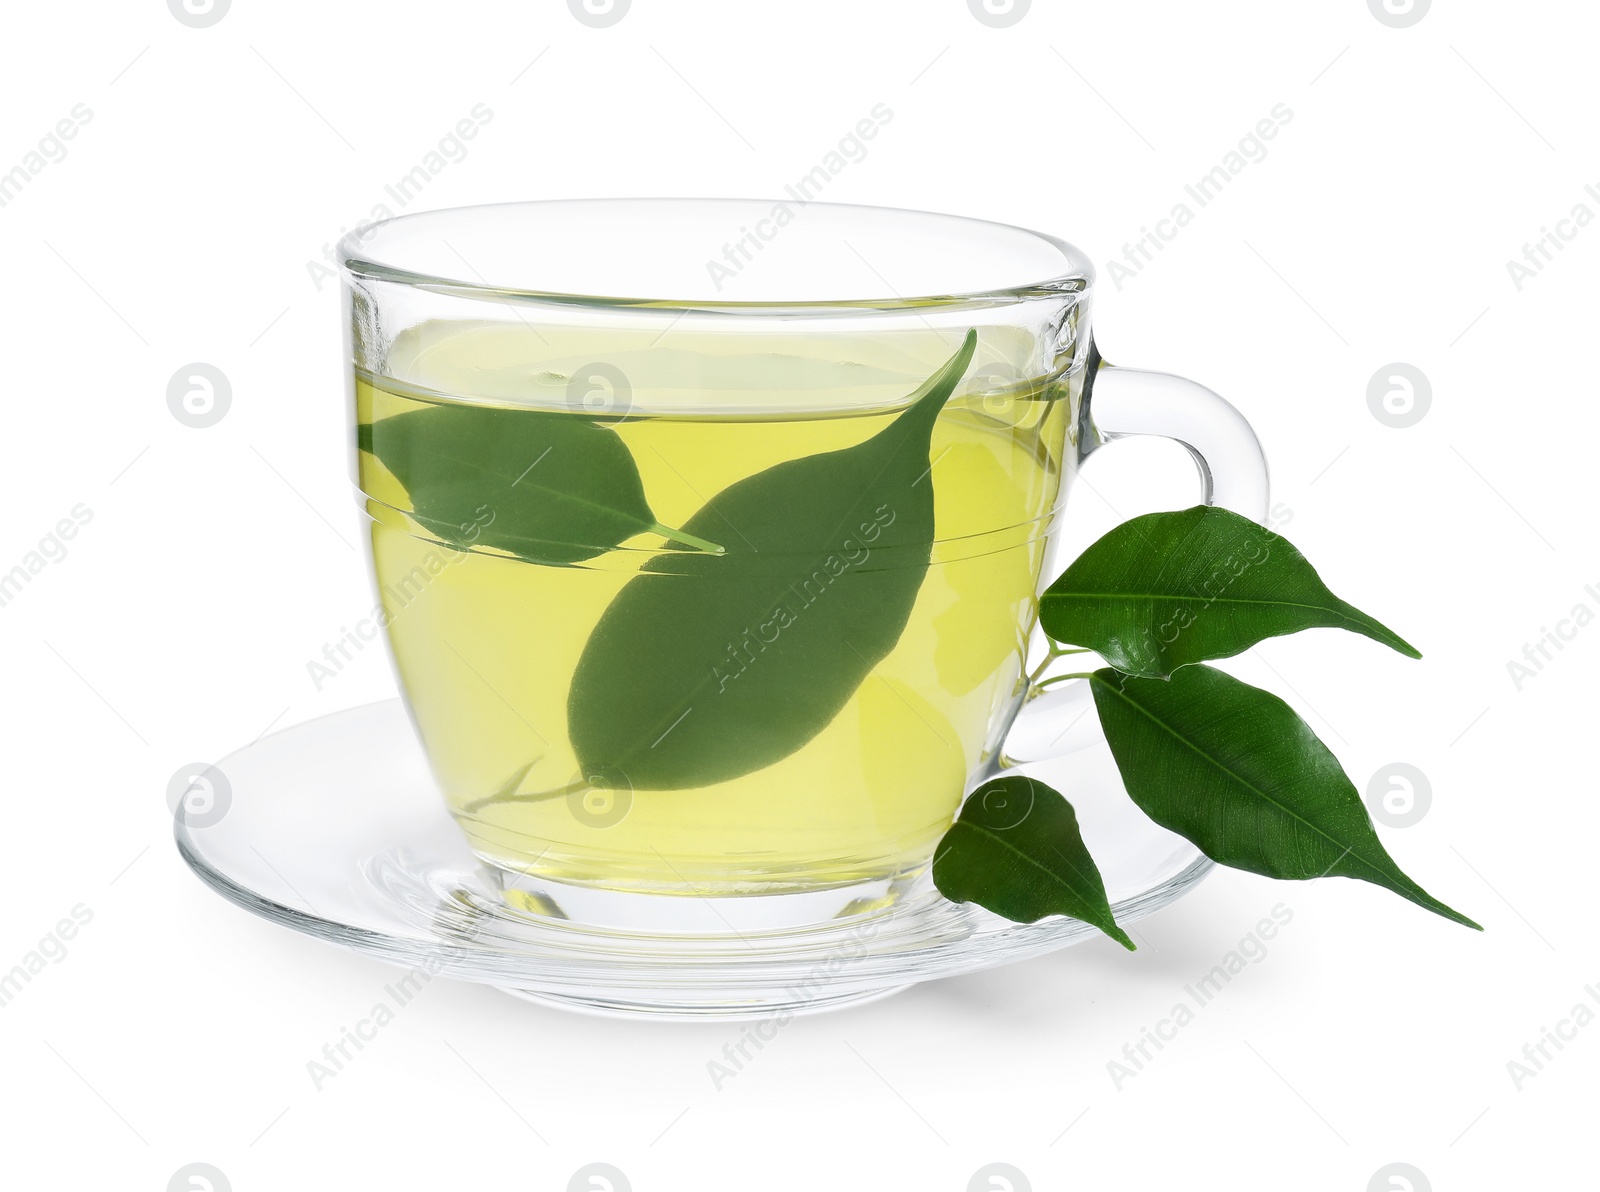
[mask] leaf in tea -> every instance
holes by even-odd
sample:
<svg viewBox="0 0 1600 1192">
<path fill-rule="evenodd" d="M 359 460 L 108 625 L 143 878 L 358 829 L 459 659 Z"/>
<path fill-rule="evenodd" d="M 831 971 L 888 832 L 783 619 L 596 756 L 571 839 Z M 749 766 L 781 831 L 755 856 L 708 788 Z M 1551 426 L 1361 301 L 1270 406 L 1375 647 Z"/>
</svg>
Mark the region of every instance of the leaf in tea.
<svg viewBox="0 0 1600 1192">
<path fill-rule="evenodd" d="M 1126 676 L 1106 667 L 1089 677 L 1102 726 L 1129 795 L 1154 821 L 1186 838 L 1218 863 L 1280 879 L 1311 879 L 1330 875 L 1356 878 L 1382 886 L 1448 919 L 1477 929 L 1479 925 L 1434 898 L 1403 873 L 1380 843 L 1359 794 L 1335 757 L 1286 702 L 1203 664 L 1180 669 L 1168 680 Z"/>
<path fill-rule="evenodd" d="M 1041 626 L 1053 640 L 1095 650 L 1116 670 L 1143 676 L 1164 676 L 1187 664 L 1235 655 L 1266 638 L 1314 627 L 1336 627 L 1360 633 L 1415 659 L 1421 654 L 1390 630 L 1329 591 L 1308 561 L 1289 541 L 1242 516 L 1217 507 L 1199 506 L 1182 511 L 1153 513 L 1122 523 L 1097 540 L 1052 584 L 1041 600 Z"/>
<path fill-rule="evenodd" d="M 683 530 L 725 544 L 723 556 L 670 551 L 654 557 L 610 604 L 583 650 L 568 695 L 568 732 L 583 771 L 594 784 L 678 790 L 725 781 L 759 770 L 795 752 L 825 728 L 880 660 L 892 650 L 906 625 L 930 560 L 935 508 L 928 450 L 934 421 L 972 360 L 977 334 L 969 331 L 960 350 L 912 396 L 911 405 L 883 430 L 853 447 L 790 460 L 737 482 L 716 495 L 691 518 Z"/>
<path fill-rule="evenodd" d="M 1023 775 L 1009 775 L 986 782 L 969 797 L 958 818 L 938 846 L 931 871 L 935 885 L 950 901 L 975 903 L 1014 922 L 1032 922 L 1051 914 L 1065 915 L 1094 925 L 1131 951 L 1135 945 L 1114 919 L 1102 878 L 1083 841 L 1074 809 L 1064 797 L 1044 784 Z"/>
<path fill-rule="evenodd" d="M 524 409 L 451 404 L 400 413 L 358 426 L 359 448 L 374 454 L 407 490 L 414 520 L 445 542 L 462 547 L 477 545 L 505 551 L 532 563 L 569 564 L 591 559 L 639 533 L 650 532 L 711 552 L 716 544 L 660 525 L 649 508 L 633 457 L 613 430 L 573 414 Z"/>
</svg>

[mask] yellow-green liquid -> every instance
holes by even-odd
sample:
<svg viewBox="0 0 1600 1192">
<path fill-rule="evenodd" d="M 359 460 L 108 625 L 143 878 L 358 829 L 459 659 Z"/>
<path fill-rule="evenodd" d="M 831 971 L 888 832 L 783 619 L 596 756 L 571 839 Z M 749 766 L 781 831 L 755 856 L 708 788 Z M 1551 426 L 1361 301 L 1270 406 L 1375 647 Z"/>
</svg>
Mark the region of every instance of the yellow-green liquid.
<svg viewBox="0 0 1600 1192">
<path fill-rule="evenodd" d="M 674 581 L 639 569 L 667 543 L 647 533 L 580 565 L 550 566 L 439 543 L 411 519 L 406 491 L 373 455 L 359 454 L 359 480 L 371 517 L 372 557 L 394 659 L 437 780 L 476 851 L 494 863 L 532 876 L 624 890 L 728 895 L 803 890 L 890 877 L 922 868 L 1025 691 L 1026 652 L 1077 394 L 1067 380 L 1000 384 L 990 375 L 961 384 L 935 423 L 929 456 L 935 503 L 935 544 L 909 620 L 893 651 L 877 664 L 827 727 L 794 753 L 753 774 L 697 789 L 568 792 L 581 773 L 566 730 L 568 689 L 586 641 L 624 584 Z M 563 410 L 566 379 L 586 360 L 618 360 L 632 382 L 632 415 L 613 425 L 637 464 L 650 505 L 661 525 L 681 526 L 719 490 L 784 461 L 856 445 L 886 427 L 953 349 L 946 339 L 893 343 L 684 335 L 634 349 L 488 324 L 423 327 L 391 360 L 406 380 L 356 375 L 357 419 L 370 422 L 437 402 L 480 402 Z"/>
</svg>

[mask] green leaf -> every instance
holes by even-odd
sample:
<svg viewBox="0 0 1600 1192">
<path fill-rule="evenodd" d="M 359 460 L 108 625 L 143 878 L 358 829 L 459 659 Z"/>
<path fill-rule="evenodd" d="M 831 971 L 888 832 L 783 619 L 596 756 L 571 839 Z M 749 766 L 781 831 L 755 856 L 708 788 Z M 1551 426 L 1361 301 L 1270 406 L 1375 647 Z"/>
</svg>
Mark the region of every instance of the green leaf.
<svg viewBox="0 0 1600 1192">
<path fill-rule="evenodd" d="M 1026 776 L 1010 775 L 987 782 L 969 797 L 958 818 L 939 844 L 931 870 L 936 887 L 954 902 L 973 902 L 1012 921 L 1031 923 L 1049 914 L 1062 914 L 1092 924 L 1131 951 L 1135 945 L 1114 919 L 1101 876 L 1084 843 L 1071 803 L 1053 789 Z"/>
<path fill-rule="evenodd" d="M 669 552 L 657 556 L 622 589 L 603 615 L 579 659 L 568 697 L 568 731 L 584 774 L 596 785 L 675 790 L 726 781 L 758 770 L 793 753 L 827 726 L 878 662 L 893 649 L 907 622 L 929 562 L 935 527 L 929 448 L 933 423 L 972 359 L 977 334 L 969 332 L 960 350 L 912 396 L 912 404 L 888 426 L 856 447 L 789 460 L 723 489 L 689 520 L 684 530 L 725 543 L 722 557 Z"/>
<path fill-rule="evenodd" d="M 1182 511 L 1147 514 L 1119 525 L 1090 546 L 1049 588 L 1041 600 L 1041 626 L 1056 641 L 1095 650 L 1114 668 L 1129 674 L 1160 677 L 1192 663 L 1235 655 L 1266 638 L 1314 627 L 1336 627 L 1362 634 L 1416 659 L 1417 650 L 1378 622 L 1332 594 L 1300 552 L 1284 538 L 1239 515 L 1217 507 L 1199 506 Z"/>
<path fill-rule="evenodd" d="M 1188 839 L 1218 863 L 1275 878 L 1308 879 L 1331 875 L 1355 878 L 1377 884 L 1451 920 L 1481 930 L 1476 923 L 1432 897 L 1399 869 L 1380 843 L 1358 793 L 1335 757 L 1296 713 L 1279 698 L 1209 667 L 1196 665 L 1178 671 L 1168 680 L 1131 677 L 1106 667 L 1089 678 L 1104 731 L 1130 796 L 1154 821 Z"/>
<path fill-rule="evenodd" d="M 464 547 L 475 545 L 506 551 L 528 561 L 546 564 L 569 564 L 591 559 L 639 533 L 651 532 L 712 552 L 716 544 L 657 524 L 648 504 L 634 459 L 615 431 L 577 415 L 528 409 L 459 405 L 439 405 L 393 415 L 358 427 L 358 446 L 375 455 L 406 489 L 412 504 L 412 518 L 442 541 Z"/>
</svg>

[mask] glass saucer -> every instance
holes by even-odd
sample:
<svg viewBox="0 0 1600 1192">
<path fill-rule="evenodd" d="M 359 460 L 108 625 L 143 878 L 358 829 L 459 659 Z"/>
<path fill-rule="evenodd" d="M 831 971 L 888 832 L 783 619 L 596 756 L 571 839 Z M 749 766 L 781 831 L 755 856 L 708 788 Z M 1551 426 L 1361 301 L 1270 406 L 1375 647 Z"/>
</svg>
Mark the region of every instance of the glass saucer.
<svg viewBox="0 0 1600 1192">
<path fill-rule="evenodd" d="M 1062 916 L 1016 925 L 969 904 L 951 904 L 922 875 L 885 905 L 815 925 L 769 929 L 722 921 L 716 930 L 656 931 L 590 925 L 545 913 L 506 873 L 479 860 L 445 809 L 403 704 L 395 699 L 327 715 L 261 738 L 207 770 L 207 806 L 179 805 L 175 835 L 180 853 L 207 885 L 251 912 L 326 941 L 432 974 L 486 983 L 528 1000 L 586 1012 L 698 1020 L 776 1017 L 831 1009 L 888 995 L 913 983 L 1011 963 L 1096 936 L 1097 930 Z M 1120 922 L 1150 914 L 1188 891 L 1212 866 L 1191 845 L 1149 821 L 1127 798 L 1093 716 L 1081 716 L 1055 741 L 1051 759 L 1014 767 L 1069 793 Z M 685 896 L 665 900 L 705 915 L 721 900 Z M 1088 696 L 1060 693 L 1051 701 L 1054 724 L 1066 722 L 1065 705 Z"/>
</svg>

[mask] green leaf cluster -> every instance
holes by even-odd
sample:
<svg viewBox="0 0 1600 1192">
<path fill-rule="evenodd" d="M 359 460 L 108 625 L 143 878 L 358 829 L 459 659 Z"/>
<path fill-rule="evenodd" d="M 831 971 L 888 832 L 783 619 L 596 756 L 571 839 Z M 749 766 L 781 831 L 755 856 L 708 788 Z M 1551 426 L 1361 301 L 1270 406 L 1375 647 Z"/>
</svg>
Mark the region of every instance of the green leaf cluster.
<svg viewBox="0 0 1600 1192">
<path fill-rule="evenodd" d="M 1291 881 L 1341 875 L 1374 883 L 1457 923 L 1478 927 L 1407 877 L 1382 846 L 1357 790 L 1331 751 L 1283 700 L 1203 663 L 1238 654 L 1263 640 L 1317 626 L 1357 632 L 1415 659 L 1421 654 L 1385 626 L 1333 594 L 1300 552 L 1284 538 L 1226 509 L 1202 506 L 1132 518 L 1096 541 L 1052 584 L 1041 600 L 1041 625 L 1054 642 L 1097 652 L 1111 665 L 1084 676 L 1129 797 L 1153 820 L 1187 839 L 1217 863 Z M 976 790 L 938 851 L 933 879 L 948 898 L 977 903 L 1007 918 L 1029 921 L 1052 911 L 1084 919 L 1126 945 L 1066 798 L 1035 781 L 1010 775 Z M 1003 825 L 982 808 L 998 796 L 1014 811 L 1022 796 L 1016 782 L 1026 781 L 1028 812 Z"/>
</svg>

